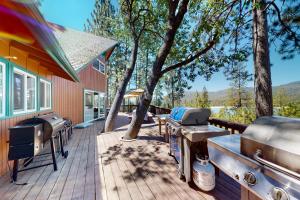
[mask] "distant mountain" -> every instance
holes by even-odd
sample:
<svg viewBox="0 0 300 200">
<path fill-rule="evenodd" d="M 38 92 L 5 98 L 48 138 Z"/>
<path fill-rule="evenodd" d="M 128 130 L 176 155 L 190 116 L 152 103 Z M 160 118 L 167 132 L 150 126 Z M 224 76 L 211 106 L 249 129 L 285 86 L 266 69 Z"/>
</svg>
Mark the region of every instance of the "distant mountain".
<svg viewBox="0 0 300 200">
<path fill-rule="evenodd" d="M 287 84 L 276 86 L 273 87 L 273 95 L 276 94 L 277 91 L 283 88 L 292 101 L 300 101 L 300 81 L 295 81 L 297 82 L 292 82 Z M 224 105 L 224 102 L 226 102 L 229 89 L 224 89 L 226 90 L 213 91 L 215 92 L 209 92 L 209 98 L 213 105 Z M 196 96 L 196 92 L 194 91 L 187 91 L 183 100 L 189 101 L 195 97 Z M 250 87 L 247 87 L 246 90 L 253 94 L 254 92 L 254 88 Z M 203 91 L 199 91 L 197 92 L 201 92 Z"/>
</svg>

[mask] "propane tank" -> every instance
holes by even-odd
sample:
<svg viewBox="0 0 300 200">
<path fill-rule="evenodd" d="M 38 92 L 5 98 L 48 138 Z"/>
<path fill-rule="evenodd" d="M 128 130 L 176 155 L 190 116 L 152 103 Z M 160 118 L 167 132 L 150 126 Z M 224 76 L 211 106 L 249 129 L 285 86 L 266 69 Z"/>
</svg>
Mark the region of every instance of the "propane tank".
<svg viewBox="0 0 300 200">
<path fill-rule="evenodd" d="M 193 163 L 193 180 L 194 182 L 201 190 L 206 191 L 210 191 L 214 189 L 215 185 L 215 170 L 214 166 L 210 163 L 209 162 L 208 156 L 200 156 L 196 155 L 196 159 Z"/>
</svg>

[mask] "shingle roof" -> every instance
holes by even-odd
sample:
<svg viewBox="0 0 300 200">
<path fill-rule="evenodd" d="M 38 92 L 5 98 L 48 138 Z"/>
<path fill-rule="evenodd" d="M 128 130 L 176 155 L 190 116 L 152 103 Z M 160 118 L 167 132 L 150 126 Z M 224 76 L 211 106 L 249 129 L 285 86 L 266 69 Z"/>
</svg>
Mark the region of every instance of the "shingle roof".
<svg viewBox="0 0 300 200">
<path fill-rule="evenodd" d="M 55 36 L 60 44 L 62 49 L 66 55 L 67 58 L 71 64 L 74 69 L 77 70 L 82 67 L 89 63 L 101 54 L 113 47 L 118 43 L 113 40 L 88 33 L 79 31 L 54 24 L 51 24 L 52 29 Z"/>
</svg>

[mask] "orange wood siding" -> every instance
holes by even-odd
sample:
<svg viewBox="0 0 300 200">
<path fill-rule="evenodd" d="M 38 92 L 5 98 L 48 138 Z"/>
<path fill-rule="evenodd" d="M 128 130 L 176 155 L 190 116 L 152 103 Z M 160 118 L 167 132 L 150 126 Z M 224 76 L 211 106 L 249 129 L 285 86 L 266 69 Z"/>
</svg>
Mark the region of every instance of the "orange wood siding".
<svg viewBox="0 0 300 200">
<path fill-rule="evenodd" d="M 12 59 L 9 61 L 13 62 L 19 66 L 40 76 L 52 81 L 52 110 L 60 115 L 60 116 L 70 118 L 75 124 L 83 122 L 83 93 L 84 89 L 88 89 L 103 92 L 105 92 L 105 88 L 106 80 L 105 75 L 100 73 L 91 67 L 87 67 L 79 72 L 79 76 L 82 82 L 76 83 L 54 75 L 47 67 L 42 65 L 38 59 L 29 57 L 25 51 L 10 46 L 8 41 L 2 40 L 0 38 L 0 57 L 13 56 L 18 56 L 17 60 Z M 5 119 L 0 119 L 0 176 L 8 172 L 7 158 L 8 152 L 8 143 L 9 135 L 8 128 L 16 125 L 20 121 L 32 117 L 38 113 L 24 114 L 20 116 L 15 116 Z M 50 112 L 49 110 L 44 112 Z"/>
<path fill-rule="evenodd" d="M 93 68 L 92 65 L 89 65 L 89 66 L 81 70 L 78 74 L 79 77 L 85 89 L 96 90 L 94 91 L 105 92 L 106 90 L 106 76 L 102 73 Z"/>
<path fill-rule="evenodd" d="M 83 121 L 83 85 L 80 83 L 75 83 L 65 79 L 56 76 L 52 76 L 52 83 L 53 83 L 52 87 L 53 91 L 52 93 L 53 107 L 53 111 L 64 117 L 70 118 L 76 124 L 77 124 Z"/>
</svg>

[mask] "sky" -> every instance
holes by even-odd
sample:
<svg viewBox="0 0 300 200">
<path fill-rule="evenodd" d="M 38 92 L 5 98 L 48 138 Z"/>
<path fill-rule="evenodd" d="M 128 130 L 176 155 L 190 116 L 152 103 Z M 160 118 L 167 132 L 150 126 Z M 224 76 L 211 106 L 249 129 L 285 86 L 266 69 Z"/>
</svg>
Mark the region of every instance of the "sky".
<svg viewBox="0 0 300 200">
<path fill-rule="evenodd" d="M 84 24 L 90 16 L 94 6 L 94 0 L 42 0 L 41 12 L 48 21 L 79 30 L 83 30 Z M 271 71 L 272 75 L 272 80 L 273 86 L 280 85 L 300 80 L 300 55 L 296 56 L 294 59 L 286 61 L 281 60 L 280 56 L 276 53 L 273 46 L 270 51 L 270 57 L 272 65 Z M 204 86 L 210 91 L 216 91 L 224 89 L 230 87 L 230 82 L 226 80 L 226 78 L 222 72 L 215 73 L 211 79 L 207 81 L 201 77 L 197 77 L 196 81 L 190 84 L 192 85 L 191 90 L 196 91 L 201 91 Z M 247 68 L 251 74 L 253 72 L 253 61 L 249 60 L 247 64 Z M 248 86 L 253 88 L 253 82 L 249 82 Z"/>
</svg>

